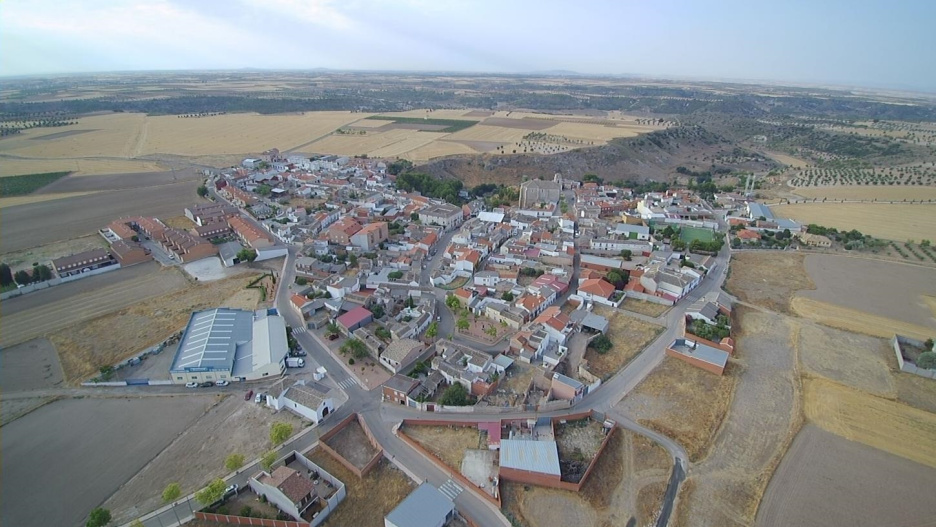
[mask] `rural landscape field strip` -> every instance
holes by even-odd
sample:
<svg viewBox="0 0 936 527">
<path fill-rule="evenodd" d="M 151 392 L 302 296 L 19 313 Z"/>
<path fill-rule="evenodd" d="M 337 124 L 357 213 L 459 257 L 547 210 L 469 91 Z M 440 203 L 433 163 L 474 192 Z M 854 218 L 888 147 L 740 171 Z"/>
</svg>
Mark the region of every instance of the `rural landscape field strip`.
<svg viewBox="0 0 936 527">
<path fill-rule="evenodd" d="M 189 285 L 187 281 L 176 268 L 153 273 L 145 276 L 60 299 L 44 306 L 38 306 L 8 314 L 5 311 L 0 319 L 4 329 L 0 338 L 0 345 L 8 346 L 55 332 L 61 329 L 134 304 L 142 300 L 184 288 Z M 49 294 L 56 293 L 55 288 L 50 288 Z"/>
<path fill-rule="evenodd" d="M 799 203 L 770 207 L 775 216 L 781 218 L 789 218 L 805 224 L 813 223 L 842 230 L 856 229 L 861 232 L 882 239 L 904 241 L 912 239 L 918 240 L 933 236 L 936 231 L 936 204 L 832 203 Z"/>
</svg>

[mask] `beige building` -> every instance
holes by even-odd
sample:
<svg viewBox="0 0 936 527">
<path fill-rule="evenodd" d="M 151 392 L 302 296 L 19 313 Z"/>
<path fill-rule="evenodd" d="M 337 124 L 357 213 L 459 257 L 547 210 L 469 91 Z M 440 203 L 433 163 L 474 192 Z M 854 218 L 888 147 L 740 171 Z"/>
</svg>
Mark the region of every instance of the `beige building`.
<svg viewBox="0 0 936 527">
<path fill-rule="evenodd" d="M 802 243 L 808 246 L 826 248 L 832 247 L 832 240 L 825 236 L 806 233 L 799 233 L 797 236 Z"/>
<path fill-rule="evenodd" d="M 430 204 L 418 211 L 420 221 L 424 224 L 429 225 L 437 225 L 442 226 L 446 231 L 461 224 L 464 217 L 464 213 L 462 209 L 446 203 L 441 204 Z"/>
<path fill-rule="evenodd" d="M 519 204 L 520 208 L 528 208 L 543 203 L 552 204 L 558 202 L 561 192 L 561 183 L 556 181 L 530 180 L 522 183 L 520 189 L 520 197 Z"/>
</svg>

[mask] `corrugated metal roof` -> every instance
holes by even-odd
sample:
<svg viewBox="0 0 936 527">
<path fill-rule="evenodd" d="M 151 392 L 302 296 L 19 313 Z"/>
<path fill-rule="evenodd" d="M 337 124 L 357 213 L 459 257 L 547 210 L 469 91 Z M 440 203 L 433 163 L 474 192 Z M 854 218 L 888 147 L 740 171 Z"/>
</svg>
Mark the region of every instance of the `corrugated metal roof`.
<svg viewBox="0 0 936 527">
<path fill-rule="evenodd" d="M 253 331 L 253 312 L 221 308 L 194 312 L 180 341 L 174 361 L 170 371 L 195 371 L 232 370 L 237 345 L 251 340 Z"/>
<path fill-rule="evenodd" d="M 454 502 L 429 483 L 423 483 L 385 517 L 388 524 L 398 527 L 434 527 L 444 524 L 448 516 L 454 509 Z"/>
<path fill-rule="evenodd" d="M 544 441 L 508 439 L 501 439 L 499 464 L 503 467 L 548 474 L 557 476 L 561 475 L 559 462 L 557 442 L 553 441 Z"/>
</svg>

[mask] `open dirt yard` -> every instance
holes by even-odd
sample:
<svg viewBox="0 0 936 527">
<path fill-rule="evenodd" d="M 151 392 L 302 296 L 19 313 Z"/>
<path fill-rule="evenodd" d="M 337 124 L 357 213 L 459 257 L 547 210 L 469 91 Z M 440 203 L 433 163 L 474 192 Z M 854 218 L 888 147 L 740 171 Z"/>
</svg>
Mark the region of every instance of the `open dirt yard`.
<svg viewBox="0 0 936 527">
<path fill-rule="evenodd" d="M 757 311 L 741 306 L 738 313 L 741 329 L 737 341 L 738 383 L 728 412 L 705 459 L 693 468 L 694 488 L 687 499 L 679 503 L 679 516 L 689 519 L 689 524 L 719 527 L 751 525 L 764 490 L 773 472 L 801 424 L 801 407 L 794 349 L 797 327 L 795 320 Z"/>
<path fill-rule="evenodd" d="M 666 482 L 672 462 L 665 450 L 643 437 L 623 429 L 618 429 L 611 438 L 580 493 L 506 482 L 501 483 L 503 510 L 522 525 L 541 527 L 584 525 L 603 527 L 630 525 L 629 521 L 635 520 L 634 525 L 641 527 L 651 525 L 661 505 Z"/>
<path fill-rule="evenodd" d="M 0 156 L 0 177 L 6 176 L 66 171 L 72 171 L 76 175 L 136 173 L 161 171 L 165 169 L 157 162 L 144 160 L 87 158 L 49 159 L 35 158 L 20 158 Z"/>
<path fill-rule="evenodd" d="M 0 385 L 4 393 L 8 393 L 58 387 L 62 387 L 64 382 L 62 369 L 55 349 L 47 339 L 35 339 L 15 346 L 0 348 Z"/>
<path fill-rule="evenodd" d="M 88 512 L 106 499 L 216 403 L 213 397 L 152 397 L 120 399 L 76 399 L 56 401 L 4 426 L 2 446 L 3 476 L 0 488 L 4 505 L 0 511 L 0 524 L 27 527 L 53 525 L 70 526 L 82 524 Z M 80 445 L 80 455 L 76 455 L 76 445 Z"/>
<path fill-rule="evenodd" d="M 488 445 L 480 445 L 481 438 L 479 429 L 473 427 L 451 426 L 425 426 L 415 425 L 406 427 L 400 430 L 418 443 L 448 466 L 459 472 L 466 449 L 486 448 Z"/>
<path fill-rule="evenodd" d="M 911 239 L 918 240 L 932 237 L 932 233 L 936 232 L 936 205 L 919 204 L 843 203 L 809 203 L 772 206 L 771 209 L 776 217 L 789 218 L 802 223 L 813 223 L 842 230 L 857 229 L 863 233 L 882 239 L 904 241 Z"/>
<path fill-rule="evenodd" d="M 936 296 L 936 269 L 871 259 L 842 256 L 813 254 L 805 257 L 805 269 L 816 286 L 813 290 L 798 292 L 798 296 L 862 311 L 872 315 L 894 319 L 906 323 L 930 327 L 936 335 L 936 317 L 925 297 Z"/>
<path fill-rule="evenodd" d="M 815 288 L 804 267 L 804 255 L 790 252 L 758 252 L 733 253 L 730 265 L 730 272 L 725 289 L 740 300 L 781 313 L 792 314 L 790 310 L 790 302 L 795 292 Z"/>
<path fill-rule="evenodd" d="M 200 201 L 195 192 L 198 182 L 193 180 L 158 186 L 95 193 L 23 205 L 0 208 L 0 217 L 4 230 L 0 243 L 0 253 L 11 252 L 87 235 L 95 232 L 115 219 L 127 215 L 177 216 L 184 206 L 194 204 Z"/>
<path fill-rule="evenodd" d="M 798 335 L 797 346 L 800 360 L 807 374 L 824 377 L 872 394 L 893 399 L 897 394 L 897 384 L 891 371 L 890 362 L 896 362 L 891 344 L 886 340 L 812 324 L 802 323 Z"/>
<path fill-rule="evenodd" d="M 805 198 L 827 198 L 831 200 L 862 200 L 895 201 L 929 199 L 936 199 L 936 187 L 929 187 L 904 185 L 886 186 L 844 185 L 842 186 L 828 186 L 794 187 L 791 192 Z"/>
<path fill-rule="evenodd" d="M 304 454 L 312 461 L 345 483 L 347 492 L 346 498 L 324 522 L 322 527 L 343 527 L 348 526 L 371 527 L 384 527 L 384 516 L 394 509 L 415 488 L 415 484 L 402 472 L 385 459 L 381 460 L 375 469 L 364 478 L 359 478 L 322 450 L 316 449 Z"/>
<path fill-rule="evenodd" d="M 256 309 L 259 301 L 259 294 L 256 290 L 243 288 L 256 276 L 250 274 L 235 277 L 190 287 L 135 303 L 123 309 L 53 333 L 50 338 L 58 351 L 67 383 L 79 382 L 95 374 L 101 366 L 119 362 L 159 342 L 183 328 L 193 311 L 213 307 L 226 307 L 246 309 Z"/>
<path fill-rule="evenodd" d="M 662 304 L 630 298 L 625 298 L 624 302 L 619 306 L 623 309 L 652 317 L 658 317 L 670 309 L 670 307 Z"/>
<path fill-rule="evenodd" d="M 931 498 L 932 489 L 936 486 L 936 473 L 934 469 L 840 437 L 808 424 L 800 430 L 770 482 L 757 515 L 757 525 L 761 527 L 777 527 L 795 525 L 808 525 L 818 527 L 835 527 L 846 525 L 861 527 L 874 527 L 882 525 L 920 526 L 932 524 L 936 509 Z"/>
<path fill-rule="evenodd" d="M 492 393 L 482 399 L 482 402 L 494 406 L 516 406 L 521 404 L 533 378 L 537 375 L 541 375 L 543 370 L 535 366 L 516 361 L 502 378 L 497 387 Z"/>
<path fill-rule="evenodd" d="M 936 468 L 936 419 L 936 415 L 896 402 L 877 397 L 822 379 L 805 379 L 804 384 L 805 402 L 804 406 L 807 419 L 826 430 L 850 440 L 857 441 L 907 459 Z"/>
<path fill-rule="evenodd" d="M 364 467 L 374 456 L 378 452 L 368 440 L 363 429 L 356 420 L 352 420 L 349 425 L 345 426 L 339 433 L 329 439 L 326 444 L 335 450 L 340 455 L 360 469 Z"/>
<path fill-rule="evenodd" d="M 103 504 L 110 509 L 118 521 L 129 521 L 161 506 L 161 492 L 170 482 L 178 482 L 182 488 L 183 495 L 196 491 L 213 478 L 224 476 L 229 472 L 224 465 L 225 458 L 232 453 L 242 453 L 248 462 L 257 458 L 270 448 L 269 431 L 271 424 L 276 421 L 288 422 L 298 432 L 303 424 L 298 417 L 287 411 L 275 413 L 267 407 L 243 400 L 239 391 L 234 394 L 210 399 L 216 403 L 193 425 L 186 427 L 176 439 L 149 462 L 137 474 L 118 490 Z M 194 402 L 208 397 L 179 396 L 172 399 Z"/>
<path fill-rule="evenodd" d="M 1 259 L 15 270 L 22 268 L 31 268 L 33 263 L 38 263 L 52 259 L 75 254 L 97 248 L 107 247 L 108 243 L 103 237 L 97 234 L 85 236 L 19 251 L 4 253 Z"/>
<path fill-rule="evenodd" d="M 588 371 L 600 378 L 606 379 L 618 371 L 637 355 L 662 332 L 664 328 L 629 316 L 619 311 L 603 310 L 596 310 L 596 313 L 607 317 L 609 321 L 609 329 L 607 335 L 613 343 L 612 349 L 606 353 L 602 354 L 597 353 L 593 348 L 586 349 L 585 358 L 588 362 Z"/>
<path fill-rule="evenodd" d="M 3 315 L 0 319 L 4 327 L 0 340 L 0 344 L 8 346 L 53 333 L 62 329 L 126 307 L 146 299 L 182 289 L 190 284 L 176 268 L 162 268 L 153 262 L 90 277 L 3 301 Z"/>
</svg>

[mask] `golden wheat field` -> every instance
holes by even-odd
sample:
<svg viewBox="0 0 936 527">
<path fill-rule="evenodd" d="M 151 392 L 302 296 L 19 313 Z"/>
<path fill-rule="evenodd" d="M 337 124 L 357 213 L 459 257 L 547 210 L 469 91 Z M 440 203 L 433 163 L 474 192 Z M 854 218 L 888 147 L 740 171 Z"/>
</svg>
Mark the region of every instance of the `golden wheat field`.
<svg viewBox="0 0 936 527">
<path fill-rule="evenodd" d="M 507 143 L 515 143 L 521 141 L 525 135 L 532 132 L 529 130 L 496 126 L 489 126 L 482 123 L 459 131 L 448 135 L 445 140 L 498 142 Z"/>
<path fill-rule="evenodd" d="M 776 217 L 787 218 L 806 224 L 813 223 L 842 230 L 856 229 L 863 233 L 882 239 L 904 241 L 911 239 L 918 240 L 932 238 L 936 228 L 936 205 L 929 205 L 854 203 L 817 203 L 813 204 L 794 204 L 770 207 Z"/>
<path fill-rule="evenodd" d="M 478 151 L 464 144 L 446 140 L 439 140 L 419 147 L 406 153 L 405 156 L 409 160 L 418 162 L 425 161 L 435 158 L 453 155 L 478 154 Z"/>
<path fill-rule="evenodd" d="M 30 159 L 3 158 L 0 162 L 0 178 L 5 176 L 68 171 L 75 175 L 97 175 L 154 172 L 162 171 L 167 169 L 155 162 L 143 160 L 118 159 Z"/>
<path fill-rule="evenodd" d="M 621 137 L 633 137 L 642 133 L 648 132 L 653 130 L 653 128 L 634 125 L 635 126 L 607 126 L 583 123 L 561 122 L 547 130 L 549 134 L 567 137 L 573 139 L 579 139 L 604 142 Z"/>
</svg>

